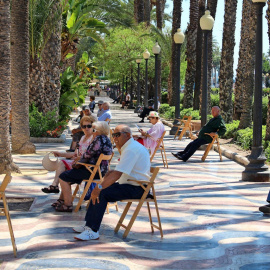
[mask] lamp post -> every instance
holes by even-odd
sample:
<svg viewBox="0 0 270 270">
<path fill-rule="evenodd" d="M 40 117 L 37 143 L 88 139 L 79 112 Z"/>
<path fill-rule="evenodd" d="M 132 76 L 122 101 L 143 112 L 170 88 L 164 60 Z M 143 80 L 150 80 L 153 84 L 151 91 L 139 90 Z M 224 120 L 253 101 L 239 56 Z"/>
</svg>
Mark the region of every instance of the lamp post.
<svg viewBox="0 0 270 270">
<path fill-rule="evenodd" d="M 146 49 L 144 53 L 143 54 L 143 58 L 144 58 L 146 62 L 145 73 L 145 89 L 144 102 L 144 106 L 147 107 L 148 107 L 148 59 L 150 58 L 150 54 L 148 50 Z"/>
<path fill-rule="evenodd" d="M 140 103 L 140 68 L 141 58 L 138 57 L 136 60 L 137 66 L 138 66 L 137 73 L 137 105 L 134 111 L 136 114 L 138 111 L 138 110 Z"/>
<path fill-rule="evenodd" d="M 178 126 L 174 126 L 178 123 L 178 120 L 176 120 L 180 118 L 180 64 L 181 46 L 184 41 L 185 37 L 185 36 L 181 30 L 180 27 L 174 35 L 174 41 L 176 44 L 177 49 L 176 51 L 177 55 L 176 60 L 177 58 L 177 76 L 175 82 L 176 95 L 175 108 L 175 118 L 172 129 L 171 128 L 170 135 L 174 135 L 176 133 L 177 127 Z"/>
<path fill-rule="evenodd" d="M 266 159 L 263 151 L 262 142 L 262 15 L 263 7 L 265 6 L 266 0 L 252 0 L 254 5 L 256 6 L 257 14 L 256 42 L 255 59 L 255 84 L 253 116 L 253 139 L 251 155 L 249 157 L 250 162 L 242 173 L 242 180 L 247 181 L 264 182 L 269 181 L 270 175 L 268 168 L 265 164 Z"/>
<path fill-rule="evenodd" d="M 152 50 L 155 56 L 155 89 L 154 106 L 155 110 L 158 111 L 158 56 L 160 53 L 161 49 L 157 41 L 156 43 L 153 47 Z"/>
<path fill-rule="evenodd" d="M 200 26 L 204 34 L 204 40 L 203 61 L 203 81 L 202 94 L 201 115 L 201 126 L 205 125 L 207 121 L 207 116 L 208 102 L 207 98 L 208 98 L 207 90 L 208 86 L 208 40 L 208 35 L 212 29 L 214 24 L 214 20 L 212 16 L 210 15 L 210 11 L 206 10 L 204 15 L 201 17 L 200 22 Z"/>
</svg>

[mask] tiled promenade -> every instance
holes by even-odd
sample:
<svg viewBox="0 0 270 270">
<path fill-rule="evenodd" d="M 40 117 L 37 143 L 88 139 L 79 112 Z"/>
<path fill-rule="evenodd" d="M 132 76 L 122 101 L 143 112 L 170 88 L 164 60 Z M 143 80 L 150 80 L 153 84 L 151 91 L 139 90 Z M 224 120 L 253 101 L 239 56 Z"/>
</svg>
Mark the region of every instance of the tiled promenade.
<svg viewBox="0 0 270 270">
<path fill-rule="evenodd" d="M 11 212 L 12 221 L 18 250 L 18 257 L 14 259 L 7 224 L 3 216 L 0 220 L 0 269 L 115 269 L 119 270 L 134 269 L 168 269 L 255 270 L 270 270 L 270 217 L 264 216 L 258 211 L 258 206 L 265 204 L 265 198 L 270 187 L 270 183 L 262 183 L 240 182 L 243 167 L 224 157 L 223 163 L 219 161 L 218 154 L 212 150 L 203 164 L 200 159 L 203 153 L 199 151 L 186 163 L 176 160 L 170 153 L 179 149 L 183 149 L 190 140 L 174 141 L 172 136 L 167 135 L 165 141 L 169 165 L 169 169 L 163 169 L 160 153 L 154 160 L 153 166 L 161 166 L 156 185 L 157 193 L 164 235 L 162 240 L 158 232 L 151 234 L 146 208 L 143 209 L 126 240 L 122 239 L 123 229 L 116 235 L 113 231 L 124 205 L 120 203 L 118 213 L 112 207 L 109 214 L 105 214 L 100 233 L 100 239 L 96 241 L 80 242 L 73 239 L 72 227 L 83 224 L 85 212 L 85 206 L 77 213 L 58 213 L 49 205 L 56 199 L 58 195 L 46 195 L 39 189 L 52 183 L 53 173 L 42 170 L 41 161 L 44 154 L 47 150 L 66 150 L 70 142 L 70 137 L 65 144 L 37 144 L 37 154 L 24 156 L 14 155 L 14 160 L 22 170 L 22 175 L 13 175 L 12 181 L 7 190 L 7 196 L 35 197 L 34 203 L 28 212 Z M 118 109 L 113 111 L 112 127 L 120 123 L 127 123 L 135 131 L 135 125 L 140 119 L 131 111 L 125 111 Z M 142 128 L 150 128 L 149 123 L 139 124 Z M 113 166 L 117 163 L 118 153 L 113 159 Z"/>
</svg>

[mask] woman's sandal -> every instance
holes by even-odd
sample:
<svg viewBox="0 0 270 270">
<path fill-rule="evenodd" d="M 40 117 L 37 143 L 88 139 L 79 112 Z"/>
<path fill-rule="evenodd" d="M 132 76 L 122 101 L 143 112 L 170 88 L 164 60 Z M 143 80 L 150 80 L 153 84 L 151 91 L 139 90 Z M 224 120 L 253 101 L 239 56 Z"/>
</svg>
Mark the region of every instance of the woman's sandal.
<svg viewBox="0 0 270 270">
<path fill-rule="evenodd" d="M 45 193 L 59 193 L 59 188 L 60 187 L 51 185 L 48 187 L 40 189 Z"/>
<path fill-rule="evenodd" d="M 73 205 L 67 206 L 69 205 L 62 204 L 56 207 L 55 208 L 56 211 L 59 212 L 72 212 L 73 210 Z"/>
<path fill-rule="evenodd" d="M 60 199 L 59 198 L 56 202 L 51 205 L 53 207 L 57 207 L 63 204 L 64 204 L 64 200 Z"/>
</svg>

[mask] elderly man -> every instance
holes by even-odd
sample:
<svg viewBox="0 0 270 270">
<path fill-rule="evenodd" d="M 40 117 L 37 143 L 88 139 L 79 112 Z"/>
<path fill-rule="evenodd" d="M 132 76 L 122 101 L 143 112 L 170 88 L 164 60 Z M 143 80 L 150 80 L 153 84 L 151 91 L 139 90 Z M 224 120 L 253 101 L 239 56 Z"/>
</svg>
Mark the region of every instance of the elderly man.
<svg viewBox="0 0 270 270">
<path fill-rule="evenodd" d="M 84 226 L 73 228 L 74 232 L 79 232 L 80 234 L 74 238 L 78 240 L 94 240 L 99 239 L 99 230 L 106 208 L 108 202 L 114 202 L 126 199 L 140 199 L 144 192 L 144 190 L 133 181 L 128 181 L 128 179 L 141 180 L 149 180 L 150 176 L 150 157 L 148 152 L 145 147 L 133 140 L 131 131 L 129 127 L 125 125 L 120 125 L 115 128 L 113 135 L 117 148 L 121 148 L 121 158 L 114 171 L 109 171 L 105 176 L 102 182 L 95 187 L 91 194 L 91 202 L 85 217 L 86 225 Z"/>
<path fill-rule="evenodd" d="M 110 106 L 108 102 L 104 102 L 102 106 L 103 112 L 98 118 L 98 121 L 105 121 L 107 119 L 111 119 L 112 117 L 110 109 Z"/>
<path fill-rule="evenodd" d="M 213 118 L 209 120 L 209 121 L 206 125 L 202 127 L 198 135 L 198 138 L 188 144 L 186 148 L 184 150 L 177 153 L 172 153 L 175 157 L 179 159 L 179 160 L 186 161 L 190 158 L 201 145 L 207 144 L 211 142 L 212 141 L 212 137 L 210 136 L 214 136 L 217 132 L 219 136 L 225 134 L 226 130 L 226 128 L 225 123 L 220 114 L 220 109 L 218 106 L 214 106 L 213 108 L 212 106 L 212 114 Z M 207 133 L 211 135 L 209 135 L 205 134 Z"/>
<path fill-rule="evenodd" d="M 98 106 L 97 117 L 101 116 L 103 112 L 102 106 L 104 102 L 101 100 L 98 101 Z"/>
</svg>

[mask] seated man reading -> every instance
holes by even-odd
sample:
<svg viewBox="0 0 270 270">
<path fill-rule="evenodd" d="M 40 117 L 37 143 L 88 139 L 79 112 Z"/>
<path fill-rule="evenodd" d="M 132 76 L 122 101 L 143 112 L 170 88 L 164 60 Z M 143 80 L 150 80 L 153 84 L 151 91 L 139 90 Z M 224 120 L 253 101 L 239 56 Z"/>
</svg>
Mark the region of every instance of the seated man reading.
<svg viewBox="0 0 270 270">
<path fill-rule="evenodd" d="M 220 114 L 220 109 L 218 106 L 214 106 L 213 108 L 212 106 L 212 114 L 213 118 L 209 120 L 209 121 L 206 125 L 202 127 L 199 133 L 198 138 L 188 144 L 186 148 L 184 150 L 177 153 L 172 153 L 175 157 L 179 159 L 179 160 L 186 161 L 190 158 L 201 145 L 207 144 L 212 142 L 212 138 L 211 135 L 214 136 L 217 132 L 219 136 L 221 136 L 226 133 L 226 128 L 225 123 Z M 206 133 L 210 134 L 210 136 L 206 134 Z"/>
<path fill-rule="evenodd" d="M 86 225 L 84 226 L 73 228 L 74 232 L 81 233 L 74 238 L 78 240 L 94 240 L 99 239 L 99 230 L 106 208 L 108 202 L 114 202 L 126 199 L 140 199 L 144 192 L 143 188 L 133 181 L 128 181 L 128 179 L 141 180 L 148 181 L 150 177 L 150 159 L 149 154 L 145 147 L 132 139 L 132 134 L 130 128 L 125 125 L 118 125 L 115 129 L 113 135 L 117 148 L 121 148 L 121 158 L 115 169 L 116 170 L 109 171 L 105 176 L 102 182 L 95 187 L 91 194 L 91 202 L 85 217 Z"/>
</svg>

